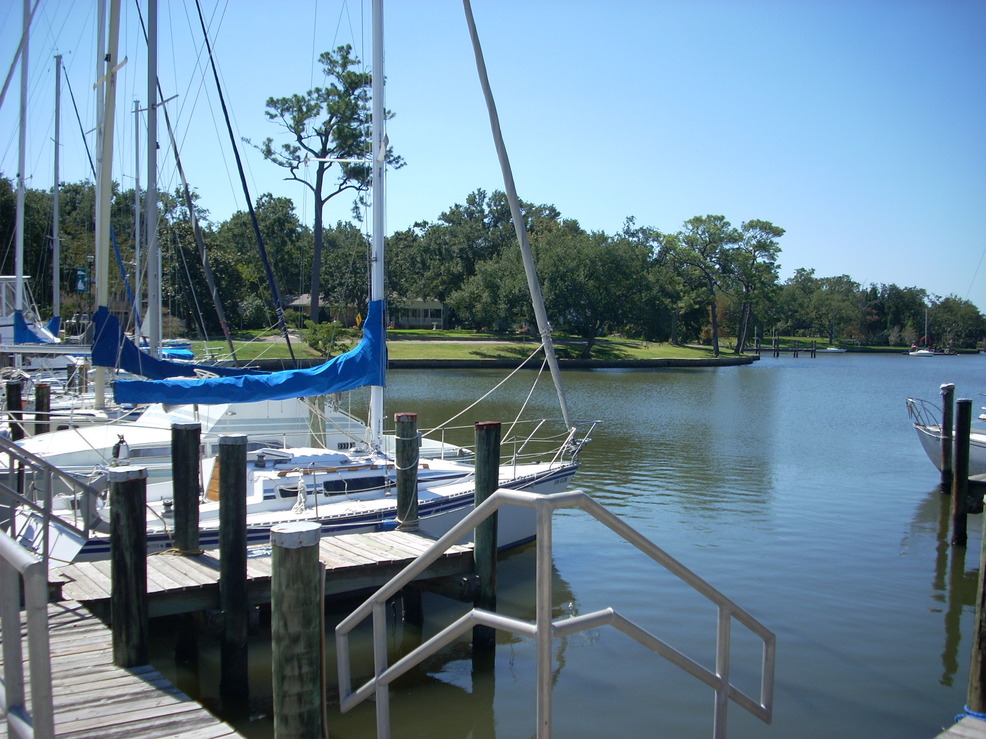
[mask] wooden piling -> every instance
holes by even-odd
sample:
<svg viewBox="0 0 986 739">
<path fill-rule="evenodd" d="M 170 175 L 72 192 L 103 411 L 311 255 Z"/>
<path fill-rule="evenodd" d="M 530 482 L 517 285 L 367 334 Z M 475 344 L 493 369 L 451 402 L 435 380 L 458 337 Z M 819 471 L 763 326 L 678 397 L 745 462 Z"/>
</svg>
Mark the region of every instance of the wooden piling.
<svg viewBox="0 0 986 739">
<path fill-rule="evenodd" d="M 396 437 L 396 459 L 397 518 L 400 530 L 414 531 L 418 529 L 419 522 L 418 509 L 418 467 L 419 443 L 417 429 L 417 413 L 399 413 L 395 415 Z"/>
<path fill-rule="evenodd" d="M 45 383 L 41 383 L 35 386 L 34 431 L 35 435 L 48 432 L 50 429 L 50 419 L 51 389 L 49 384 Z"/>
<path fill-rule="evenodd" d="M 492 611 L 496 610 L 498 512 L 476 526 L 474 538 L 474 555 L 477 574 L 480 580 L 479 593 L 475 603 L 476 607 Z M 476 453 L 475 464 L 475 506 L 479 505 L 491 496 L 499 486 L 499 467 L 501 428 L 500 422 L 480 422 L 475 424 Z M 495 645 L 495 631 L 488 627 L 478 626 L 473 629 L 473 649 L 493 649 Z"/>
<path fill-rule="evenodd" d="M 143 467 L 121 466 L 109 468 L 108 479 L 110 488 L 111 534 L 111 578 L 112 584 L 110 607 L 113 638 L 113 664 L 119 667 L 128 668 L 148 664 L 148 607 L 147 596 L 146 489 L 147 469 Z"/>
<path fill-rule="evenodd" d="M 22 386 L 20 382 L 8 382 L 6 385 L 6 405 L 11 441 L 17 441 L 27 436 L 22 423 L 22 412 L 23 408 L 22 397 Z"/>
<path fill-rule="evenodd" d="M 247 437 L 243 435 L 227 435 L 220 438 L 219 446 L 220 528 L 220 607 L 222 619 L 220 690 L 224 711 L 241 716 L 248 712 L 249 699 L 248 682 L 248 620 L 246 526 L 246 455 Z"/>
<path fill-rule="evenodd" d="M 966 704 L 967 710 L 979 714 L 986 714 L 986 519 L 984 519 L 984 529 L 981 544 L 974 626 L 972 630 L 972 643 Z"/>
<path fill-rule="evenodd" d="M 181 552 L 193 553 L 199 551 L 199 507 L 200 499 L 199 468 L 200 460 L 199 456 L 201 425 L 197 423 L 177 423 L 172 425 L 172 444 L 171 448 L 173 473 L 174 543 L 176 549 Z"/>
<path fill-rule="evenodd" d="M 271 527 L 272 558 L 271 595 L 272 681 L 274 713 L 274 735 L 279 738 L 312 739 L 323 736 L 324 675 L 323 671 L 322 636 L 324 632 L 322 596 L 325 573 L 323 564 L 319 560 L 320 524 L 313 522 L 291 522 Z"/>
<path fill-rule="evenodd" d="M 955 434 L 952 491 L 952 515 L 953 523 L 952 544 L 959 546 L 965 546 L 967 542 L 968 487 L 969 445 L 971 422 L 971 399 L 960 399 L 956 401 Z"/>
<path fill-rule="evenodd" d="M 940 484 L 942 492 L 951 492 L 953 473 L 953 437 L 954 415 L 954 384 L 947 383 L 940 386 L 940 390 L 942 401 L 942 417 L 940 429 L 941 442 L 940 447 Z"/>
</svg>

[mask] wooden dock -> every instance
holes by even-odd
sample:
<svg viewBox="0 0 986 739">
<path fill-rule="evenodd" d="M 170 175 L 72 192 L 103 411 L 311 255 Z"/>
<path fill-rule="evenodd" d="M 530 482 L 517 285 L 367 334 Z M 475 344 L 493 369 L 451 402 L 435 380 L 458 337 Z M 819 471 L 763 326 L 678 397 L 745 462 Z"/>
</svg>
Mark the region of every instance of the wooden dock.
<svg viewBox="0 0 986 739">
<path fill-rule="evenodd" d="M 60 737 L 148 737 L 177 736 L 193 738 L 234 737 L 239 734 L 169 683 L 158 671 L 149 666 L 126 669 L 113 666 L 112 632 L 93 614 L 106 612 L 111 594 L 111 569 L 109 560 L 79 563 L 51 569 L 49 577 L 56 601 L 49 605 L 49 632 L 56 733 Z M 326 566 L 325 595 L 330 597 L 381 586 L 432 545 L 432 540 L 416 534 L 395 531 L 322 537 L 318 557 Z M 147 557 L 148 613 L 152 617 L 219 608 L 219 558 L 217 550 L 191 555 L 163 554 Z M 247 561 L 248 595 L 251 605 L 270 602 L 272 563 L 270 546 L 249 548 Z M 470 574 L 474 569 L 471 544 L 452 547 L 421 575 L 421 579 Z M 7 737 L 6 721 L 0 719 L 0 739 Z"/>
<path fill-rule="evenodd" d="M 56 735 L 61 738 L 99 737 L 103 739 L 124 738 L 133 739 L 169 736 L 193 737 L 200 739 L 242 736 L 229 725 L 221 721 L 170 683 L 156 670 L 149 666 L 127 669 L 114 666 L 112 658 L 112 636 L 110 630 L 89 611 L 77 602 L 65 601 L 48 607 L 53 699 Z M 8 737 L 6 720 L 0 720 L 0 737 Z"/>
<path fill-rule="evenodd" d="M 937 735 L 935 739 L 986 739 L 986 722 L 972 717 L 966 716 L 950 728 Z"/>
<path fill-rule="evenodd" d="M 383 585 L 432 544 L 432 540 L 416 534 L 395 531 L 389 532 L 328 536 L 321 538 L 318 557 L 326 566 L 325 595 L 329 597 Z M 219 608 L 219 551 L 208 551 L 194 555 L 177 555 L 161 554 L 147 557 L 148 612 L 152 617 Z M 53 569 L 49 579 L 62 588 L 62 597 L 89 604 L 100 603 L 111 598 L 110 561 L 76 563 Z M 247 560 L 248 596 L 253 605 L 270 602 L 272 558 L 268 547 L 250 547 Z M 422 575 L 423 579 L 471 573 L 473 569 L 472 545 L 452 547 Z"/>
</svg>

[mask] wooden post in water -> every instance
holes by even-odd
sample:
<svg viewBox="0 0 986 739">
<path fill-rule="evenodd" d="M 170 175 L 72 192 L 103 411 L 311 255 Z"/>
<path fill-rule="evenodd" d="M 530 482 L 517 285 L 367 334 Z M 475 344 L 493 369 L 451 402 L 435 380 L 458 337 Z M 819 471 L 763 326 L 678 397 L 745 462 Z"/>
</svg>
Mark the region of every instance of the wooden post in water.
<svg viewBox="0 0 986 739">
<path fill-rule="evenodd" d="M 971 421 L 971 399 L 958 399 L 956 403 L 955 441 L 952 490 L 952 514 L 953 522 L 952 545 L 965 546 L 967 542 L 968 484 L 969 454 L 969 444 Z"/>
<path fill-rule="evenodd" d="M 476 607 L 491 611 L 496 609 L 498 512 L 476 526 L 474 537 L 474 557 L 476 572 L 480 579 L 479 592 L 475 602 Z M 476 455 L 475 460 L 475 505 L 478 506 L 492 495 L 498 487 L 501 428 L 500 422 L 480 422 L 475 424 Z M 476 626 L 473 630 L 473 650 L 491 650 L 495 648 L 495 630 L 484 626 Z"/>
<path fill-rule="evenodd" d="M 8 424 L 10 432 L 10 440 L 17 441 L 27 436 L 22 423 L 22 386 L 20 382 L 8 382 L 6 385 L 6 405 L 8 417 Z"/>
<path fill-rule="evenodd" d="M 45 383 L 39 383 L 35 388 L 34 434 L 46 433 L 50 428 L 50 419 L 51 389 L 49 384 Z"/>
<path fill-rule="evenodd" d="M 181 552 L 192 553 L 199 551 L 199 506 L 200 500 L 199 467 L 200 461 L 199 456 L 201 423 L 174 423 L 172 427 L 171 453 L 172 457 L 175 548 Z"/>
<path fill-rule="evenodd" d="M 248 660 L 248 618 L 246 530 L 246 455 L 247 437 L 243 435 L 227 435 L 220 438 L 219 446 L 220 528 L 220 607 L 222 618 L 220 693 L 224 711 L 228 710 L 234 715 L 242 716 L 247 713 L 249 703 Z"/>
<path fill-rule="evenodd" d="M 147 469 L 143 467 L 120 466 L 110 468 L 108 474 L 110 490 L 111 534 L 111 612 L 113 663 L 117 666 L 127 668 L 148 664 L 148 616 L 146 563 L 147 555 L 146 530 L 146 489 Z"/>
<path fill-rule="evenodd" d="M 279 737 L 317 738 L 323 736 L 323 714 L 324 690 L 322 649 L 324 565 L 319 560 L 320 525 L 315 522 L 290 522 L 271 527 L 272 558 L 271 601 L 272 661 L 272 691 L 274 710 L 274 736 Z"/>
<path fill-rule="evenodd" d="M 399 413 L 395 415 L 396 435 L 396 457 L 397 518 L 400 530 L 415 531 L 419 527 L 418 506 L 418 469 L 419 441 L 417 431 L 417 413 Z"/>
<path fill-rule="evenodd" d="M 981 545 L 974 626 L 972 630 L 972 642 L 966 705 L 967 710 L 979 714 L 986 714 L 986 524 L 984 528 Z"/>
<path fill-rule="evenodd" d="M 942 492 L 951 492 L 953 473 L 953 438 L 954 416 L 954 384 L 947 383 L 940 386 L 940 390 L 942 401 L 942 416 L 940 430 L 941 434 L 940 465 L 940 484 Z"/>
</svg>

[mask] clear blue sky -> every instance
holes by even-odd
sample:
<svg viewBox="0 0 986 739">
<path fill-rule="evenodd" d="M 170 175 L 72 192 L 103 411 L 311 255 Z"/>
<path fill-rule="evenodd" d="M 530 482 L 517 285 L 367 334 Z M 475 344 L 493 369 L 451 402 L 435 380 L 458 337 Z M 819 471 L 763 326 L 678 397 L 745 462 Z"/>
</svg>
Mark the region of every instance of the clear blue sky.
<svg viewBox="0 0 986 739">
<path fill-rule="evenodd" d="M 764 218 L 786 229 L 780 259 L 783 279 L 802 266 L 821 276 L 847 274 L 861 283 L 889 282 L 969 299 L 986 311 L 986 3 L 981 0 L 694 0 L 615 0 L 606 3 L 575 0 L 474 0 L 474 8 L 520 196 L 527 201 L 552 204 L 588 229 L 615 233 L 626 218 L 670 232 L 694 215 L 722 214 L 735 223 Z M 450 0 L 394 0 L 386 6 L 387 105 L 396 115 L 389 127 L 390 142 L 409 164 L 388 177 L 388 232 L 436 217 L 476 188 L 503 188 L 460 3 Z M 238 138 L 262 139 L 279 132 L 263 115 L 266 97 L 302 92 L 317 82 L 318 52 L 349 42 L 369 62 L 369 3 L 304 0 L 203 2 Z M 161 1 L 159 72 L 178 129 L 188 178 L 215 221 L 245 208 L 211 78 L 206 73 L 194 3 Z M 31 130 L 27 170 L 33 187 L 51 187 L 52 49 L 62 51 L 86 128 L 94 126 L 93 100 L 95 13 L 93 0 L 42 0 L 31 44 Z M 133 4 L 124 2 L 121 44 L 129 60 L 120 77 L 114 175 L 127 189 L 133 185 L 133 99 L 146 100 L 145 61 Z M 254 198 L 265 192 L 294 197 L 300 217 L 311 223 L 311 199 L 254 150 L 241 144 Z M 0 170 L 9 177 L 16 172 L 18 75 L 0 110 Z M 79 129 L 67 104 L 62 116 L 62 179 L 86 177 Z M 20 31 L 20 1 L 8 0 L 0 10 L 0 72 L 6 74 Z M 161 188 L 178 186 L 162 125 Z M 348 218 L 349 202 L 332 202 L 327 221 Z"/>
</svg>

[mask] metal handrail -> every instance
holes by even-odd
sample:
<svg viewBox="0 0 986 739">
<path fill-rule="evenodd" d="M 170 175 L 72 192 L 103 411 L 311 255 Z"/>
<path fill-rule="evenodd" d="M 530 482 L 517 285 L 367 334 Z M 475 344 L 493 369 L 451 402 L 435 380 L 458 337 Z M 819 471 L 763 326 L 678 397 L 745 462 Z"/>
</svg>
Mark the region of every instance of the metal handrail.
<svg viewBox="0 0 986 739">
<path fill-rule="evenodd" d="M 0 706 L 6 713 L 8 733 L 21 739 L 47 739 L 54 736 L 54 714 L 53 710 L 47 604 L 47 568 L 44 562 L 21 547 L 8 534 L 0 532 L 0 636 L 3 646 L 3 689 L 0 693 Z M 29 711 L 26 704 L 20 605 L 20 578 L 23 578 L 31 693 Z"/>
<path fill-rule="evenodd" d="M 942 411 L 940 407 L 929 401 L 917 398 L 907 398 L 906 403 L 908 414 L 914 423 L 920 426 L 931 427 L 937 427 L 941 425 L 939 420 L 942 415 Z"/>
<path fill-rule="evenodd" d="M 713 735 L 716 739 L 726 737 L 726 710 L 730 699 L 768 724 L 772 718 L 776 636 L 750 614 L 580 490 L 545 495 L 500 488 L 360 606 L 336 627 L 340 707 L 345 713 L 370 696 L 376 694 L 377 735 L 382 739 L 390 737 L 389 698 L 390 683 L 464 634 L 476 624 L 535 638 L 537 657 L 537 738 L 551 738 L 552 660 L 552 639 L 603 625 L 611 625 L 713 688 L 716 693 Z M 610 608 L 552 622 L 552 514 L 556 509 L 581 508 L 715 604 L 718 611 L 715 669 L 710 670 Z M 532 623 L 475 608 L 395 663 L 388 666 L 386 602 L 439 558 L 448 548 L 464 538 L 479 523 L 507 504 L 535 509 L 537 520 L 536 622 Z M 750 697 L 729 682 L 730 652 L 730 628 L 734 618 L 763 641 L 759 700 Z M 375 676 L 354 691 L 351 680 L 349 633 L 372 614 Z"/>
<path fill-rule="evenodd" d="M 40 517 L 43 525 L 43 540 L 39 552 L 44 566 L 48 566 L 50 523 L 55 520 L 68 531 L 83 538 L 88 538 L 90 529 L 98 522 L 97 508 L 101 491 L 51 464 L 41 457 L 0 436 L 0 454 L 8 456 L 11 461 L 0 478 L 0 507 L 6 507 L 9 515 L 0 525 L 17 540 L 18 532 L 14 530 L 15 510 L 33 513 Z M 52 513 L 52 501 L 55 479 L 66 489 L 72 491 L 79 503 L 73 510 L 74 522 Z M 33 496 L 26 495 L 29 487 L 34 492 Z"/>
</svg>

